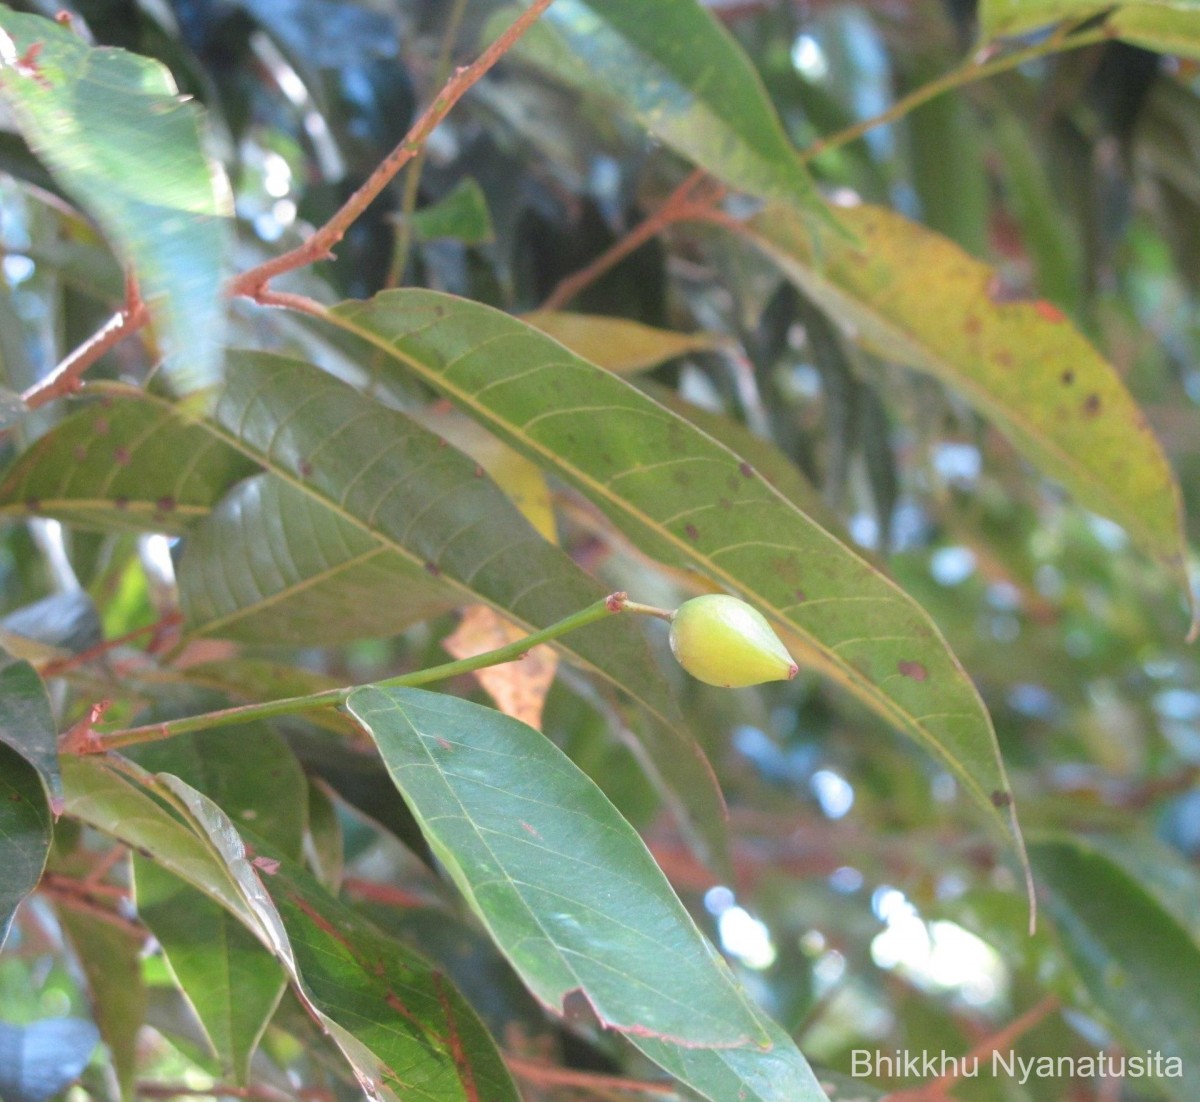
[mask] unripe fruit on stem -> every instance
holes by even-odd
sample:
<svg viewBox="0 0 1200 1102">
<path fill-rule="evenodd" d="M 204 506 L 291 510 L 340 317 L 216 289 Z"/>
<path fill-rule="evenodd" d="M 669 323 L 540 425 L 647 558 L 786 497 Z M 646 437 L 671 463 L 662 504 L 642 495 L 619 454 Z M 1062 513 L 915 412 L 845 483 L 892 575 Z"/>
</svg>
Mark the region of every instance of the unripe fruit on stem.
<svg viewBox="0 0 1200 1102">
<path fill-rule="evenodd" d="M 764 617 L 748 604 L 730 595 L 710 594 L 688 600 L 672 614 L 669 640 L 672 651 L 682 667 L 693 676 L 710 685 L 731 688 L 794 678 L 799 668 Z"/>
</svg>

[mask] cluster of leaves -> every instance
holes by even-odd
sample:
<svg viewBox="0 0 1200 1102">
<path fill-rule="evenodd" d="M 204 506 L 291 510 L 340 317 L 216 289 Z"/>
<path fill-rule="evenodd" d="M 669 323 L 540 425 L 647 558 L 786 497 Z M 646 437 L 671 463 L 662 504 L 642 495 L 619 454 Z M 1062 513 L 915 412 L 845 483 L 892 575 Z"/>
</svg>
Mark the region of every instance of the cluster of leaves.
<svg viewBox="0 0 1200 1102">
<path fill-rule="evenodd" d="M 486 1102 L 638 1093 L 758 1102 L 869 1098 L 904 1081 L 855 1079 L 854 1050 L 964 1052 L 1034 1006 L 1006 1042 L 1027 1057 L 1154 1051 L 1179 1072 L 1122 1086 L 1190 1101 L 1200 1085 L 1200 687 L 1184 639 L 1190 610 L 1183 500 L 1197 493 L 1196 226 L 1200 224 L 1200 8 L 1176 1 L 991 0 L 887 6 L 564 0 L 551 3 L 179 0 L 172 6 L 96 2 L 52 22 L 37 4 L 0 6 L 0 95 L 12 123 L 1 139 L 4 584 L 0 686 L 0 1098 L 39 1102 L 69 1087 L 104 1100 L 191 1093 Z M 795 682 L 730 693 L 685 679 L 657 627 L 631 615 L 605 616 L 516 662 L 421 690 L 396 678 L 557 626 L 618 589 L 668 607 L 708 590 L 735 593 L 762 611 L 803 669 Z M 1049 1077 L 958 1084 L 969 1099 L 1111 1097 L 1109 1085 Z M 1044 906 L 1030 933 L 1024 882 Z M 487 66 L 454 69 L 490 43 Z"/>
</svg>

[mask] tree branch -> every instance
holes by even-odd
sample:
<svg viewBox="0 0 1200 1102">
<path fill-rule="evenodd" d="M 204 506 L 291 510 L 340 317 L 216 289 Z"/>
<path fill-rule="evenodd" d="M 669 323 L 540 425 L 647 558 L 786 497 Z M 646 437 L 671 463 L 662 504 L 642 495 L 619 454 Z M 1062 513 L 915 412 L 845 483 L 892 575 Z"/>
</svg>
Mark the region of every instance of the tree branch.
<svg viewBox="0 0 1200 1102">
<path fill-rule="evenodd" d="M 353 223 L 393 179 L 400 169 L 416 156 L 430 135 L 467 91 L 475 84 L 505 55 L 554 0 L 533 0 L 529 7 L 470 65 L 457 70 L 434 100 L 413 125 L 405 137 L 375 169 L 364 183 L 329 220 L 299 246 L 235 277 L 228 286 L 228 294 L 246 296 L 260 301 L 269 282 L 278 275 L 332 256 L 332 250 Z"/>
</svg>

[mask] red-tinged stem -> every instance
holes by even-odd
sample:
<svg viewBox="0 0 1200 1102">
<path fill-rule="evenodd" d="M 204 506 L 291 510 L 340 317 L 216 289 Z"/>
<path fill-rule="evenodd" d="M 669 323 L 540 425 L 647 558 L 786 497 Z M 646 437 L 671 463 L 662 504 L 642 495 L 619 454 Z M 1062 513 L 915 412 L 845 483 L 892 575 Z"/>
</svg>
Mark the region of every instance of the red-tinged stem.
<svg viewBox="0 0 1200 1102">
<path fill-rule="evenodd" d="M 132 277 L 126 280 L 126 301 L 124 306 L 103 326 L 59 363 L 55 370 L 22 393 L 22 399 L 28 408 L 35 409 L 57 398 L 74 393 L 79 388 L 82 375 L 88 368 L 127 337 L 144 327 L 151 318 Z"/>
<path fill-rule="evenodd" d="M 541 310 L 558 310 L 636 250 L 656 236 L 673 223 L 712 216 L 714 205 L 724 193 L 722 188 L 703 199 L 695 198 L 696 189 L 707 179 L 704 169 L 696 169 L 672 192 L 655 211 L 582 269 L 561 280 L 541 306 Z"/>
<path fill-rule="evenodd" d="M 616 1090 L 620 1091 L 674 1098 L 678 1093 L 676 1088 L 667 1082 L 635 1079 L 587 1072 L 527 1060 L 507 1054 L 505 1061 L 515 1076 L 526 1081 L 547 1086 L 559 1086 L 574 1087 L 595 1092 Z"/>
<path fill-rule="evenodd" d="M 434 100 L 413 125 L 405 137 L 375 169 L 364 183 L 329 220 L 299 246 L 235 277 L 227 289 L 231 295 L 244 295 L 260 301 L 269 282 L 279 275 L 328 257 L 349 228 L 408 162 L 416 156 L 430 135 L 462 97 L 504 56 L 550 5 L 554 0 L 533 0 L 529 7 L 470 65 L 457 70 Z"/>
<path fill-rule="evenodd" d="M 86 664 L 104 655 L 110 651 L 126 644 L 146 634 L 156 634 L 168 628 L 176 626 L 182 622 L 182 615 L 176 612 L 163 617 L 156 621 L 112 639 L 106 640 L 69 657 L 53 661 L 41 668 L 42 677 L 56 676 Z"/>
</svg>

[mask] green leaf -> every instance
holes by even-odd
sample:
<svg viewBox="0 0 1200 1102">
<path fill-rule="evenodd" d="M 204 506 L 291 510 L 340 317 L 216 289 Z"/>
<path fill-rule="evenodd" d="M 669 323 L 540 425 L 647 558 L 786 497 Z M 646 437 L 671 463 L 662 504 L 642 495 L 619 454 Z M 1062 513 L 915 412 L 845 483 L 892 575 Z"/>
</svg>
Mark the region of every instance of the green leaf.
<svg viewBox="0 0 1200 1102">
<path fill-rule="evenodd" d="M 212 382 L 219 372 L 224 318 L 221 284 L 231 213 L 230 188 L 220 169 L 204 157 L 202 118 L 196 105 L 180 97 L 168 70 L 157 62 L 114 48 L 91 48 L 73 30 L 41 17 L 18 14 L 0 8 L 0 93 L 29 144 L 76 203 L 96 217 L 113 244 L 132 267 L 169 356 L 170 374 L 187 391 Z"/>
<path fill-rule="evenodd" d="M 1180 1102 L 1190 1102 L 1200 1095 L 1200 945 L 1176 915 L 1159 900 L 1154 882 L 1115 862 L 1084 838 L 1061 839 L 1031 845 L 1030 854 L 1038 881 L 1047 889 L 1046 908 L 1060 935 L 1064 949 L 1096 1005 L 1103 1011 L 1134 1055 L 1150 1050 L 1181 1062 L 1180 1075 L 1156 1077 L 1156 1086 Z"/>
<path fill-rule="evenodd" d="M 300 489 L 272 474 L 262 474 L 238 484 L 190 534 L 176 571 L 181 604 L 190 633 L 252 642 L 299 645 L 330 645 L 360 638 L 393 636 L 411 624 L 441 614 L 463 599 L 422 567 Z"/>
<path fill-rule="evenodd" d="M 22 756 L 38 771 L 53 799 L 61 798 L 62 789 L 57 748 L 58 733 L 45 687 L 35 669 L 27 661 L 15 661 L 0 651 L 0 743 L 6 744 Z"/>
<path fill-rule="evenodd" d="M 138 929 L 119 925 L 91 911 L 73 908 L 69 900 L 63 900 L 58 906 L 58 915 L 71 941 L 87 980 L 94 1017 L 109 1051 L 123 1100 L 133 1099 L 137 1057 L 136 1046 L 139 1032 L 145 1020 L 148 1000 L 141 973 L 142 937 L 138 936 Z"/>
<path fill-rule="evenodd" d="M 149 854 L 156 861 L 240 917 L 245 925 L 255 929 L 256 923 L 225 868 L 212 851 L 176 813 L 105 761 L 95 756 L 65 756 L 62 763 L 66 814 L 124 843 L 136 851 Z"/>
<path fill-rule="evenodd" d="M 978 15 L 980 39 L 985 42 L 1002 35 L 1015 35 L 1065 20 L 1080 21 L 1113 6 L 1096 0 L 980 0 Z"/>
<path fill-rule="evenodd" d="M 1050 24 L 1068 20 L 1077 23 L 1107 11 L 1113 11 L 1105 24 L 1116 36 L 1153 51 L 1200 58 L 1200 10 L 1193 0 L 1135 0 L 1122 4 L 1098 2 L 1094 0 L 982 0 L 979 11 L 980 36 L 984 42 L 1001 35 L 1019 34 Z"/>
<path fill-rule="evenodd" d="M 644 0 L 557 0 L 519 43 L 516 51 L 567 84 L 592 92 L 598 87 L 625 106 L 654 137 L 731 186 L 760 197 L 786 201 L 825 217 L 813 184 L 786 135 L 751 61 L 710 11 L 694 0 L 656 0 L 653 18 L 647 18 Z M 512 12 L 499 14 L 492 26 L 508 25 Z"/>
<path fill-rule="evenodd" d="M 244 824 L 294 860 L 300 857 L 307 820 L 307 781 L 299 763 L 282 736 L 265 723 L 255 722 L 223 727 L 203 734 L 183 735 L 130 748 L 129 756 L 148 772 L 175 774 L 216 802 L 235 823 Z"/>
<path fill-rule="evenodd" d="M 412 224 L 417 240 L 428 241 L 443 238 L 452 238 L 469 245 L 486 244 L 495 238 L 486 198 L 481 187 L 473 177 L 466 177 L 436 203 L 412 213 Z"/>
<path fill-rule="evenodd" d="M 796 659 L 820 667 L 889 721 L 931 748 L 954 772 L 995 823 L 1018 837 L 1007 783 L 989 719 L 975 689 L 928 616 L 905 593 L 807 516 L 740 457 L 622 380 L 578 358 L 518 320 L 477 304 L 427 291 L 399 291 L 333 308 L 330 319 L 383 349 L 508 442 L 587 494 L 641 549 L 668 562 L 693 565 L 726 590 L 741 593 L 771 619 Z"/>
<path fill-rule="evenodd" d="M 287 984 L 282 969 L 256 936 L 223 907 L 153 861 L 134 854 L 134 887 L 139 915 L 157 939 L 181 991 L 191 1005 L 226 1073 L 234 1076 L 239 1084 L 247 1082 L 250 1060 Z"/>
<path fill-rule="evenodd" d="M 0 744 L 0 867 L 5 871 L 0 878 L 0 948 L 6 940 L 15 911 L 21 902 L 36 886 L 42 875 L 51 842 L 51 815 L 44 787 L 38 773 L 26 759 L 7 745 Z"/>
<path fill-rule="evenodd" d="M 444 975 L 334 899 L 310 877 L 268 843 L 253 839 L 254 859 L 231 822 L 214 803 L 173 776 L 161 779 L 187 805 L 195 822 L 221 854 L 244 898 L 306 1003 L 353 1064 L 361 1079 L 389 1098 L 435 1102 L 518 1102 L 516 1091 L 496 1047 L 472 1009 Z"/>
<path fill-rule="evenodd" d="M 797 1083 L 811 1075 L 797 1049 L 755 1009 L 721 958 L 696 927 L 637 834 L 601 792 L 564 754 L 532 728 L 497 712 L 457 698 L 417 690 L 368 686 L 353 692 L 346 705 L 373 736 L 391 776 L 416 815 L 431 846 L 493 938 L 539 1001 L 560 1013 L 569 994 L 581 993 L 605 1025 L 622 1032 L 645 1052 L 710 1097 L 735 1099 L 762 1083 Z M 707 1073 L 718 1063 L 730 1068 L 735 1078 L 714 1088 Z M 759 1097 L 821 1099 L 815 1080 L 810 1089 Z"/>
<path fill-rule="evenodd" d="M 192 1005 L 216 1055 L 239 1082 L 246 1082 L 250 1061 L 282 993 L 286 981 L 278 964 L 261 946 L 256 937 L 223 908 L 153 862 L 135 857 L 135 894 L 139 912 L 158 940 L 181 990 Z M 249 723 L 131 748 L 130 755 L 144 770 L 178 775 L 218 804 L 234 823 L 246 824 L 292 860 L 300 857 L 307 820 L 307 780 L 285 740 L 264 723 Z"/>
<path fill-rule="evenodd" d="M 252 462 L 199 425 L 192 423 L 168 404 L 132 387 L 113 388 L 109 396 L 67 418 L 22 454 L 0 481 L 0 513 L 12 516 L 51 516 L 84 528 L 108 531 L 154 531 L 178 534 L 207 513 L 230 485 L 256 470 Z"/>
<path fill-rule="evenodd" d="M 483 601 L 519 625 L 542 628 L 601 599 L 605 591 L 558 548 L 545 541 L 475 463 L 408 418 L 378 404 L 308 364 L 262 353 L 231 354 L 224 390 L 209 424 L 225 441 L 240 448 L 273 473 L 453 589 L 462 603 Z M 629 694 L 657 718 L 642 734 L 660 786 L 693 839 L 710 852 L 722 852 L 724 805 L 709 766 L 698 746 L 679 726 L 678 711 L 661 674 L 649 656 L 642 630 L 633 617 L 613 617 L 565 641 L 561 648 Z"/>
<path fill-rule="evenodd" d="M 1142 3 L 1132 3 L 1118 8 L 1105 24 L 1125 41 L 1159 53 L 1174 54 L 1195 59 L 1200 58 L 1200 8 L 1186 0 L 1148 0 Z"/>
<path fill-rule="evenodd" d="M 524 315 L 522 320 L 561 343 L 577 355 L 619 375 L 636 374 L 688 353 L 712 350 L 721 344 L 719 336 L 702 333 L 685 334 L 657 328 L 624 318 L 551 311 L 536 311 Z"/>
<path fill-rule="evenodd" d="M 1165 567 L 1188 592 L 1180 492 L 1166 457 L 1118 374 L 1057 308 L 1046 302 L 996 302 L 990 293 L 995 273 L 946 239 L 888 210 L 864 206 L 839 210 L 837 216 L 862 243 L 861 250 L 829 235 L 818 255 L 802 222 L 780 206 L 752 218 L 747 227 L 748 236 L 805 292 L 877 354 L 933 375 L 959 391 L 1007 434 L 1016 448 L 1045 474 L 1063 483 L 1084 506 L 1124 525 L 1134 543 Z"/>
</svg>

